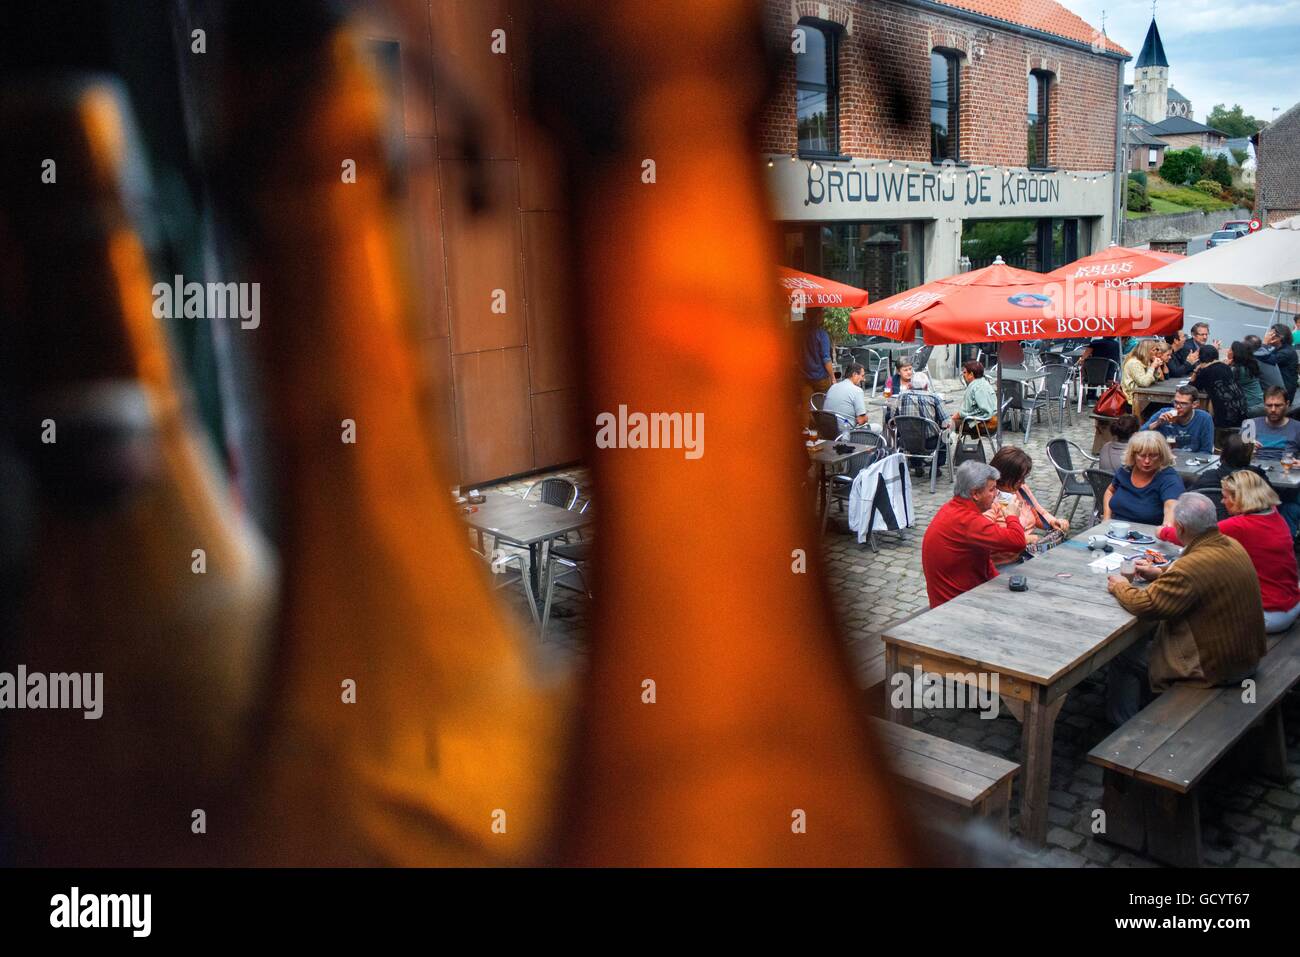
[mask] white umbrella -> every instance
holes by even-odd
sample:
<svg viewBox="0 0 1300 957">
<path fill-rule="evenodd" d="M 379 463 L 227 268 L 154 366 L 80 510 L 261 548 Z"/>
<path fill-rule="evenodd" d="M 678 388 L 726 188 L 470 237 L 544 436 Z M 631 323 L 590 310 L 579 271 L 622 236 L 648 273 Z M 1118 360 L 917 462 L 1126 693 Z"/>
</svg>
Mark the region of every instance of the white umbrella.
<svg viewBox="0 0 1300 957">
<path fill-rule="evenodd" d="M 1300 216 L 1295 216 L 1248 234 L 1241 238 L 1147 273 L 1141 277 L 1141 282 L 1185 282 L 1234 284 L 1256 287 L 1300 279 Z"/>
</svg>

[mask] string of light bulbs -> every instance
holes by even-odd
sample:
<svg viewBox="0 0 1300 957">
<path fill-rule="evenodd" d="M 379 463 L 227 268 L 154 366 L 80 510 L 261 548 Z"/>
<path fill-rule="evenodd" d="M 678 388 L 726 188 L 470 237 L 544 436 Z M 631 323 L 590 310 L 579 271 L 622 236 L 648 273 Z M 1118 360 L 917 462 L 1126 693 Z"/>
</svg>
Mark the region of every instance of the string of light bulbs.
<svg viewBox="0 0 1300 957">
<path fill-rule="evenodd" d="M 933 164 L 891 159 L 863 159 L 860 167 L 858 157 L 850 157 L 847 162 L 848 168 L 871 172 L 880 168 L 891 170 L 897 168 L 907 172 L 924 172 L 951 178 L 961 175 L 968 175 L 973 171 L 995 171 L 1005 178 L 1027 179 L 1047 176 L 1064 178 L 1068 176 L 1071 182 L 1098 183 L 1114 173 L 1108 172 L 1087 174 L 1062 170 L 1046 170 L 1038 171 L 1027 168 L 1015 168 L 986 164 L 965 163 L 958 167 L 949 168 Z M 829 167 L 838 168 L 845 160 L 810 160 L 806 162 L 809 169 Z M 770 168 L 775 166 L 776 155 L 769 155 L 765 164 Z M 797 153 L 790 153 L 788 158 L 793 164 L 799 160 Z"/>
</svg>

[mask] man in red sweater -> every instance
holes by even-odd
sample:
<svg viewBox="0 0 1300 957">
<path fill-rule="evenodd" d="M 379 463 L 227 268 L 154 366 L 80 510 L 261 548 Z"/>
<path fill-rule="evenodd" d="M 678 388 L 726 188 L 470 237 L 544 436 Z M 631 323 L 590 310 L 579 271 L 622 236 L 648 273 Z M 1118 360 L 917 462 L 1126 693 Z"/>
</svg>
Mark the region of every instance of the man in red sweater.
<svg viewBox="0 0 1300 957">
<path fill-rule="evenodd" d="M 1005 515 L 1006 524 L 1004 528 L 983 513 L 994 507 L 998 470 L 982 462 L 967 461 L 957 468 L 954 479 L 954 497 L 938 511 L 926 531 L 922 545 L 922 562 L 931 609 L 997 576 L 991 556 L 999 552 L 1017 552 L 1025 547 L 1025 533 L 1015 513 Z"/>
</svg>

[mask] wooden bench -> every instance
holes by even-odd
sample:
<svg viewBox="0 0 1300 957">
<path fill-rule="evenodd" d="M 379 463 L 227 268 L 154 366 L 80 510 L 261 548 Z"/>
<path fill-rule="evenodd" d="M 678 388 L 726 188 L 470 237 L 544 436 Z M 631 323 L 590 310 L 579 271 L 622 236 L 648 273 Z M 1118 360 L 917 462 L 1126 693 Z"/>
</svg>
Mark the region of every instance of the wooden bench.
<svg viewBox="0 0 1300 957">
<path fill-rule="evenodd" d="M 1164 693 L 1088 753 L 1088 760 L 1105 768 L 1102 807 L 1106 815 L 1103 839 L 1175 866 L 1202 865 L 1198 785 L 1209 770 L 1241 742 L 1237 752 L 1253 763 L 1254 769 L 1279 780 L 1286 780 L 1286 745 L 1279 703 L 1300 680 L 1300 623 L 1282 636 L 1269 636 L 1270 647 L 1254 675 L 1255 702 L 1245 703 L 1241 685 L 1207 689 L 1177 686 Z"/>
<path fill-rule="evenodd" d="M 1009 833 L 1009 811 L 1012 780 L 1020 769 L 1019 765 L 954 742 L 873 717 L 873 726 L 885 749 L 894 771 L 913 794 L 913 805 L 923 817 L 929 814 L 945 819 L 983 818 L 1004 836 Z"/>
</svg>

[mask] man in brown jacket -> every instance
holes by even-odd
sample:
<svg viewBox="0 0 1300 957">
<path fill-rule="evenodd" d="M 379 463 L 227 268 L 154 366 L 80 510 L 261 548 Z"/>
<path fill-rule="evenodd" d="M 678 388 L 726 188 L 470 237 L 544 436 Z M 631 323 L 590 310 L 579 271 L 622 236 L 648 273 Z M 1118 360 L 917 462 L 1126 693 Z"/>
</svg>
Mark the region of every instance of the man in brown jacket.
<svg viewBox="0 0 1300 957">
<path fill-rule="evenodd" d="M 1178 497 L 1173 517 L 1179 540 L 1186 544 L 1182 555 L 1170 565 L 1158 567 L 1141 560 L 1135 564 L 1137 574 L 1150 583 L 1141 589 L 1117 574 L 1109 576 L 1108 589 L 1125 609 L 1144 620 L 1160 622 L 1152 638 L 1141 639 L 1117 656 L 1108 672 L 1108 717 L 1119 726 L 1137 713 L 1142 705 L 1142 677 L 1147 674 L 1151 690 L 1159 693 L 1177 682 L 1202 687 L 1236 683 L 1252 673 L 1267 648 L 1259 579 L 1244 547 L 1218 531 L 1215 505 L 1205 496 L 1191 491 Z"/>
</svg>

